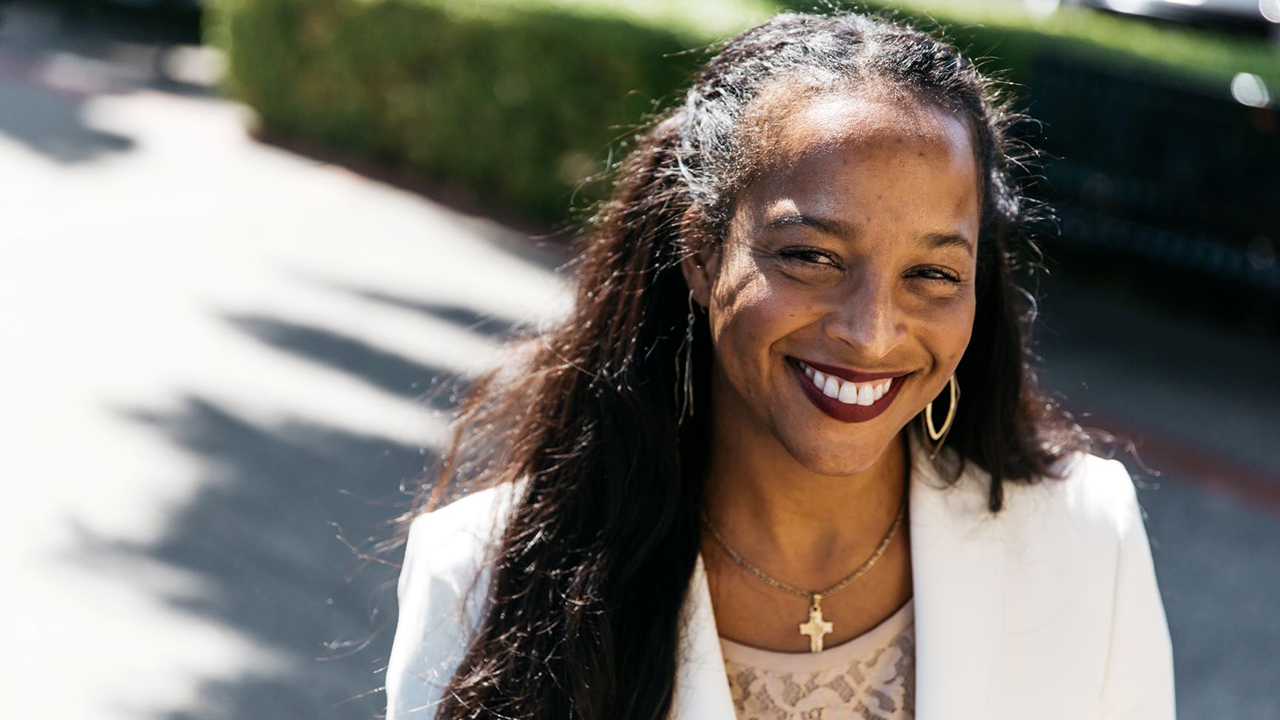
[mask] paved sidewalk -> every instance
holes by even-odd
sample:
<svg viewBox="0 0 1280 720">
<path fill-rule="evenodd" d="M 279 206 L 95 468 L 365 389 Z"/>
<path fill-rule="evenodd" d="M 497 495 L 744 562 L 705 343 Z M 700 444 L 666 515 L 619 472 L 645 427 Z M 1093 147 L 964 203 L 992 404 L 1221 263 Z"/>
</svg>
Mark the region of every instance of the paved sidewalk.
<svg viewBox="0 0 1280 720">
<path fill-rule="evenodd" d="M 0 245 L 0 471 L 9 501 L 0 539 L 6 649 L 0 662 L 0 717 L 39 720 L 372 718 L 382 710 L 381 678 L 394 618 L 394 569 L 360 562 L 339 538 L 367 550 L 405 497 L 400 490 L 429 459 L 444 421 L 443 402 L 425 402 L 434 382 L 464 377 L 490 353 L 495 329 L 556 311 L 563 297 L 547 266 L 515 256 L 505 248 L 524 239 L 493 223 L 472 218 L 323 163 L 255 143 L 244 134 L 244 112 L 194 84 L 154 87 L 146 45 L 75 43 L 61 37 L 10 43 L 10 33 L 45 31 L 44 17 L 11 18 L 0 33 L 0 187 L 5 228 Z M 201 54 L 185 48 L 187 67 L 178 68 L 199 79 Z"/>
<path fill-rule="evenodd" d="M 0 246 L 0 477 L 11 498 L 0 549 L 6 582 L 4 633 L 11 641 L 0 663 L 0 718 L 370 719 L 382 711 L 381 679 L 394 618 L 394 569 L 360 562 L 345 543 L 368 550 L 439 438 L 449 404 L 434 388 L 472 373 L 491 356 L 497 331 L 562 313 L 568 296 L 553 270 L 560 256 L 538 251 L 517 233 L 331 165 L 248 140 L 243 110 L 210 92 L 218 58 L 182 45 L 157 57 L 154 42 L 70 38 L 42 13 L 20 5 L 0 31 L 0 184 L 5 223 Z M 1280 527 L 1275 506 L 1258 499 L 1276 479 L 1276 346 L 1180 323 L 1062 285 L 1045 299 L 1047 378 L 1078 406 L 1158 439 L 1166 474 L 1141 494 L 1174 634 L 1182 716 L 1280 717 L 1274 684 L 1280 659 L 1280 621 L 1272 611 L 1280 586 Z"/>
</svg>

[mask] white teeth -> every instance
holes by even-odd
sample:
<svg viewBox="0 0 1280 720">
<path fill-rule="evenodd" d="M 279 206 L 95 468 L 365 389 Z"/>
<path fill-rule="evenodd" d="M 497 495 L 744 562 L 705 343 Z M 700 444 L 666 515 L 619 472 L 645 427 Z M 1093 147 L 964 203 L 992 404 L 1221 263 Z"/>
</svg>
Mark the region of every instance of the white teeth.
<svg viewBox="0 0 1280 720">
<path fill-rule="evenodd" d="M 838 399 L 843 403 L 850 404 L 854 404 L 858 402 L 859 391 L 857 386 L 851 382 L 843 382 L 840 391 Z"/>
<path fill-rule="evenodd" d="M 875 400 L 874 395 L 874 391 L 871 383 L 864 383 L 859 388 L 857 401 L 859 405 L 866 406 L 873 404 Z"/>
<path fill-rule="evenodd" d="M 846 404 L 853 404 L 868 406 L 873 404 L 884 396 L 890 388 L 892 383 L 892 377 L 881 381 L 858 384 L 827 375 L 817 370 L 800 361 L 800 366 L 818 389 L 826 395 Z"/>
<path fill-rule="evenodd" d="M 829 397 L 835 398 L 839 396 L 841 383 L 838 379 L 833 376 L 828 376 L 822 391 Z"/>
</svg>

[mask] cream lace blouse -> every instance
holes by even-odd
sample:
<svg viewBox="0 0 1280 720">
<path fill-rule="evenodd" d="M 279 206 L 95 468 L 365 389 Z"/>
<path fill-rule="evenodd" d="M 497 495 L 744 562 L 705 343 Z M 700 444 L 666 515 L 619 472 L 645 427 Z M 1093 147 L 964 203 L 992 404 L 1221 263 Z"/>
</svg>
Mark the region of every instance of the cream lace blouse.
<svg viewBox="0 0 1280 720">
<path fill-rule="evenodd" d="M 817 653 L 784 653 L 763 650 L 720 638 L 732 696 L 739 720 L 911 720 L 914 716 L 914 624 L 912 599 L 874 628 L 852 639 Z"/>
</svg>

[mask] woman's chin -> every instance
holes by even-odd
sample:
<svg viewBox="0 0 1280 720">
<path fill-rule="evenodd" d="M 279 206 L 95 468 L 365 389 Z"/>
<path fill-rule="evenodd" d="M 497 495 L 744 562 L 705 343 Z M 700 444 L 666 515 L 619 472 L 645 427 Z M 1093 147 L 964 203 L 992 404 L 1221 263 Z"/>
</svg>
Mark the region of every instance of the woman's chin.
<svg viewBox="0 0 1280 720">
<path fill-rule="evenodd" d="M 834 477 L 851 476 L 864 472 L 873 467 L 882 456 L 888 445 L 888 441 L 866 442 L 852 441 L 846 438 L 839 441 L 813 442 L 812 437 L 800 442 L 787 443 L 793 457 L 808 470 L 816 474 Z"/>
</svg>

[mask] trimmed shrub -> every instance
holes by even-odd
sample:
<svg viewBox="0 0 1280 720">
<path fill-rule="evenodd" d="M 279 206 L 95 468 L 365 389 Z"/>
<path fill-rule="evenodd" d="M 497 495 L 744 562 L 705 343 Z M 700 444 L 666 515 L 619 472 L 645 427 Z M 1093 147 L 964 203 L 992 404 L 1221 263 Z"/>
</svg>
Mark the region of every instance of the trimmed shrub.
<svg viewBox="0 0 1280 720">
<path fill-rule="evenodd" d="M 217 0 L 208 16 L 207 39 L 229 53 L 228 93 L 256 109 L 268 131 L 413 170 L 495 208 L 509 209 L 540 222 L 557 222 L 601 196 L 604 183 L 582 183 L 624 152 L 627 132 L 681 88 L 703 58 L 694 51 L 782 9 L 814 9 L 815 0 L 556 0 Z M 1080 68 L 1080 78 L 1143 76 L 1184 88 L 1212 100 L 1230 100 L 1230 79 L 1245 71 L 1280 89 L 1280 68 L 1275 50 L 1263 44 L 1177 28 L 1164 28 L 1071 7 L 1044 21 L 1027 17 L 1016 3 L 985 8 L 923 1 L 929 10 L 892 10 L 892 14 L 926 29 L 938 29 L 1004 77 L 1025 87 L 1030 114 L 1048 122 L 1047 149 L 1072 149 L 1052 136 L 1070 130 L 1070 108 L 1084 106 L 1156 128 L 1162 120 L 1128 107 L 1122 95 L 1103 100 L 1081 83 L 1066 82 L 1061 69 Z M 1107 158 L 1091 158 L 1099 167 L 1046 169 L 1051 179 L 1065 183 L 1067 205 L 1080 193 L 1072 178 L 1111 177 L 1117 183 L 1141 170 L 1106 166 Z M 1271 149 L 1256 155 L 1270 158 L 1278 138 L 1261 119 L 1256 140 Z M 1051 83 L 1039 89 L 1038 68 L 1055 67 Z M 1274 188 L 1258 188 L 1260 200 L 1271 201 Z M 1243 241 L 1271 229 L 1253 227 Z M 1275 109 L 1256 110 L 1274 120 Z M 1059 95 L 1074 86 L 1077 96 Z"/>
<path fill-rule="evenodd" d="M 255 109 L 268 131 L 391 164 L 406 165 L 445 185 L 542 221 L 564 219 L 571 201 L 582 207 L 601 191 L 597 184 L 575 199 L 570 196 L 584 178 L 601 170 L 614 143 L 690 76 L 700 58 L 681 53 L 715 38 L 694 22 L 681 26 L 602 7 L 595 12 L 552 4 L 415 0 L 222 0 L 209 36 L 229 52 L 228 93 Z M 750 6 L 737 7 L 745 25 Z"/>
</svg>

